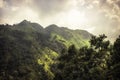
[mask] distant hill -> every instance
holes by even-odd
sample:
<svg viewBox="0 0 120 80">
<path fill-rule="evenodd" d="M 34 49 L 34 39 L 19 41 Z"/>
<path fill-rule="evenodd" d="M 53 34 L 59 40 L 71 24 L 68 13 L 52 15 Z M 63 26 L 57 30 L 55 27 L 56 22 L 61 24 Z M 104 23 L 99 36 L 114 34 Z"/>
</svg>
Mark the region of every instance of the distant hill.
<svg viewBox="0 0 120 80">
<path fill-rule="evenodd" d="M 41 76 L 43 77 L 48 76 L 54 76 L 50 69 L 51 64 L 55 63 L 56 62 L 55 60 L 60 54 L 63 49 L 67 49 L 70 45 L 74 44 L 77 48 L 87 45 L 89 46 L 88 40 L 89 41 L 92 35 L 92 34 L 84 30 L 73 30 L 63 27 L 58 27 L 58 26 L 54 24 L 47 26 L 49 27 L 44 28 L 40 25 L 37 23 L 33 23 L 26 20 L 23 21 L 17 24 L 11 25 L 5 25 L 1 24 L 0 27 L 0 80 L 40 80 Z M 44 74 L 44 73 L 48 73 L 45 76 Z M 45 80 L 47 78 L 43 79 Z"/>
</svg>

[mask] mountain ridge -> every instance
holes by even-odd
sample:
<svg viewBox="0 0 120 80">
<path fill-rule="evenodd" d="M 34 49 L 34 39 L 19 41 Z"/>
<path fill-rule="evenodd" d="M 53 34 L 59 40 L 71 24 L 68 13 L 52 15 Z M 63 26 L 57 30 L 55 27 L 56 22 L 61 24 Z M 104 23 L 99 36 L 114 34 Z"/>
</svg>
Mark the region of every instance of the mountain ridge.
<svg viewBox="0 0 120 80">
<path fill-rule="evenodd" d="M 89 46 L 89 41 L 92 34 L 91 34 L 86 31 L 76 30 L 72 30 L 67 28 L 59 27 L 56 25 L 51 25 L 46 28 L 44 28 L 40 25 L 36 23 L 32 23 L 28 21 L 25 20 L 15 25 L 5 25 L 1 24 L 0 27 L 0 49 L 1 47 L 0 54 L 0 79 L 3 80 L 38 80 L 42 78 L 44 80 L 46 80 L 46 78 L 46 77 L 51 78 L 51 79 L 47 79 L 47 80 L 51 80 L 54 77 L 54 75 L 51 69 L 52 67 L 51 65 L 56 63 L 56 59 L 61 55 L 63 55 L 62 53 L 63 51 L 68 49 L 70 45 L 74 44 L 77 48 L 85 46 Z M 86 35 L 87 37 L 87 38 L 85 37 Z M 5 75 L 6 77 L 3 76 Z"/>
<path fill-rule="evenodd" d="M 52 24 L 44 28 L 44 27 L 39 24 L 34 22 L 35 23 L 25 20 L 21 21 L 21 22 L 10 27 L 12 30 L 23 31 L 21 32 L 30 33 L 27 35 L 31 34 L 32 36 L 34 32 L 35 34 L 37 33 L 41 35 L 42 36 L 41 39 L 44 37 L 46 37 L 46 41 L 49 42 L 50 40 L 54 40 L 52 42 L 58 41 L 56 42 L 58 43 L 62 44 L 61 43 L 66 46 L 68 47 L 73 44 L 75 44 L 77 48 L 87 45 L 89 45 L 89 41 L 92 35 L 92 34 L 85 30 L 82 30 L 78 29 L 74 30 L 64 27 L 60 27 L 55 24 Z M 44 39 L 43 42 L 44 44 Z M 51 42 L 50 43 L 52 46 Z M 57 45 L 56 43 L 55 45 Z"/>
<path fill-rule="evenodd" d="M 27 24 L 32 24 L 40 27 L 44 29 L 51 28 L 49 27 L 55 28 L 57 28 L 61 29 L 59 28 L 64 29 L 68 29 L 74 31 L 84 31 L 91 34 L 92 35 L 94 34 L 92 34 L 86 30 L 78 29 L 72 30 L 74 29 L 70 29 L 66 27 L 61 27 L 55 24 L 51 24 L 45 27 L 42 26 L 38 23 L 25 20 L 24 20 L 19 23 L 13 25 Z M 11 24 L 11 26 L 12 26 L 12 25 Z"/>
</svg>

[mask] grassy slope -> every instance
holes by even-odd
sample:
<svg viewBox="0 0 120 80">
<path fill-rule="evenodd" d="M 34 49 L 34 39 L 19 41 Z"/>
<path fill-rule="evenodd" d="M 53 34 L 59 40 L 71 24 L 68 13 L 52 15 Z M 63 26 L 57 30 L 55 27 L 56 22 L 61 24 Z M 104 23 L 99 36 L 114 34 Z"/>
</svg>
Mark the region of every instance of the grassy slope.
<svg viewBox="0 0 120 80">
<path fill-rule="evenodd" d="M 71 37 L 67 38 L 66 37 L 54 32 L 51 32 L 51 36 L 50 41 L 55 41 L 53 40 L 60 42 L 60 43 L 65 45 L 67 48 L 71 45 L 73 44 L 78 48 L 82 47 L 83 46 L 89 46 L 89 39 L 86 39 L 82 37 L 83 36 L 79 34 L 74 32 L 75 31 L 69 31 L 68 34 L 71 34 Z"/>
</svg>

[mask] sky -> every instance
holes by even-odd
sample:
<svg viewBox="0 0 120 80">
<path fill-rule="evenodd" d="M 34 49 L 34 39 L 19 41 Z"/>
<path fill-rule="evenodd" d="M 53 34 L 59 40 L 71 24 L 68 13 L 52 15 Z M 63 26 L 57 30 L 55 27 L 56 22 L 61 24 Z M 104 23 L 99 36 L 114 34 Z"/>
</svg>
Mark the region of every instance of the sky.
<svg viewBox="0 0 120 80">
<path fill-rule="evenodd" d="M 81 29 L 86 30 L 96 35 L 103 34 L 103 33 L 107 35 L 110 40 L 115 40 L 115 38 L 117 38 L 120 33 L 120 0 L 0 0 L 0 24 L 4 24 L 8 23 L 9 24 L 15 24 L 25 19 L 32 22 L 36 22 L 45 27 L 51 24 L 55 24 L 62 27 L 67 27 L 71 29 Z"/>
</svg>

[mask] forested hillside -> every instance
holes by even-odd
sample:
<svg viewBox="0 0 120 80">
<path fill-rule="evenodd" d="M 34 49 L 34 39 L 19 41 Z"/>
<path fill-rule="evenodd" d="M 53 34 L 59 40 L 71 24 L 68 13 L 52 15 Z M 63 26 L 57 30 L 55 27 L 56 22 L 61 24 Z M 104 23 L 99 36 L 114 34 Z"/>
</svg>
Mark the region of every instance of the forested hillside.
<svg viewBox="0 0 120 80">
<path fill-rule="evenodd" d="M 104 34 L 97 37 L 84 30 L 73 30 L 63 27 L 58 27 L 57 25 L 53 24 L 45 28 L 44 28 L 40 25 L 36 23 L 32 23 L 28 21 L 25 20 L 17 24 L 11 25 L 6 24 L 6 25 L 1 24 L 0 27 L 0 80 L 120 80 L 119 73 L 120 75 L 120 51 L 119 53 L 120 47 L 120 37 L 117 38 L 115 42 L 112 45 L 109 40 L 106 40 L 107 37 Z"/>
</svg>

